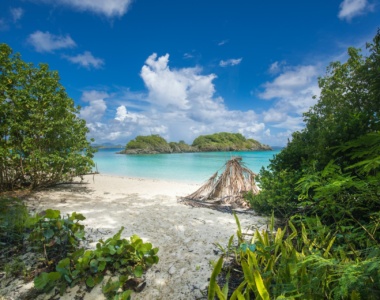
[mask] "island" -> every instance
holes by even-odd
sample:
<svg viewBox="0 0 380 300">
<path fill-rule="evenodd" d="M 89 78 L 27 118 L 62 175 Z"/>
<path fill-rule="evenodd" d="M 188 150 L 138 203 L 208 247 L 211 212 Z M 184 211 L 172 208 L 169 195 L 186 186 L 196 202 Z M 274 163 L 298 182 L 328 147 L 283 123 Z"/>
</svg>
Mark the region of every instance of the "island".
<svg viewBox="0 0 380 300">
<path fill-rule="evenodd" d="M 128 142 L 124 150 L 117 153 L 122 154 L 155 154 L 180 153 L 203 152 L 237 151 L 254 151 L 273 150 L 270 146 L 261 143 L 251 138 L 245 138 L 241 133 L 235 133 L 222 132 L 208 135 L 202 135 L 196 138 L 191 145 L 189 145 L 183 141 L 175 142 L 167 142 L 164 138 L 159 135 L 139 136 Z"/>
</svg>

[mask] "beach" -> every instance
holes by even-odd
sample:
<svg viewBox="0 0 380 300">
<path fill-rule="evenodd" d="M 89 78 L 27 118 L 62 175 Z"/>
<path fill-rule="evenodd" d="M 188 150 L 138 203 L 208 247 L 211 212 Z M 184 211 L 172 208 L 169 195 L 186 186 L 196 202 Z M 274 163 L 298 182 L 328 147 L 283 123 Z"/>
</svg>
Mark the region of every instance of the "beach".
<svg viewBox="0 0 380 300">
<path fill-rule="evenodd" d="M 149 179 L 142 179 L 102 175 L 85 175 L 81 181 L 78 177 L 73 184 L 65 184 L 52 188 L 35 192 L 29 196 L 28 205 L 36 212 L 50 208 L 60 210 L 62 214 L 81 213 L 87 218 L 82 222 L 86 227 L 87 238 L 92 241 L 87 246 L 94 247 L 99 238 L 105 239 L 115 234 L 121 227 L 125 227 L 121 237 L 128 238 L 134 234 L 138 235 L 146 242 L 152 243 L 154 247 L 158 247 L 159 263 L 150 268 L 144 276 L 146 287 L 139 293 L 134 293 L 132 299 L 207 299 L 206 292 L 212 269 L 210 261 L 216 261 L 221 254 L 216 245 L 226 246 L 231 235 L 236 232 L 235 220 L 233 215 L 206 208 L 194 208 L 178 202 L 177 198 L 185 196 L 197 190 L 200 185 L 180 182 Z M 75 295 L 80 296 L 84 299 L 105 299 L 101 291 L 101 285 L 96 287 L 89 293 L 82 289 L 74 288 L 59 299 L 73 299 Z M 243 228 L 266 228 L 267 219 L 250 214 L 239 214 L 239 218 Z"/>
</svg>

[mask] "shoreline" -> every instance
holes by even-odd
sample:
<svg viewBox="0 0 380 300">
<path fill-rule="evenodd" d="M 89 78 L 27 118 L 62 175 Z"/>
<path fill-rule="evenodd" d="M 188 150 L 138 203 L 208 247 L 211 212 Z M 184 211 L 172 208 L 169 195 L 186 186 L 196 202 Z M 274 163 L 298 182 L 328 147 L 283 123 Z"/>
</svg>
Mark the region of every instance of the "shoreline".
<svg viewBox="0 0 380 300">
<path fill-rule="evenodd" d="M 145 275 L 146 285 L 142 292 L 133 294 L 132 299 L 207 299 L 205 293 L 212 270 L 210 262 L 218 259 L 221 253 L 216 244 L 226 246 L 231 235 L 235 234 L 236 230 L 234 215 L 205 208 L 194 208 L 177 202 L 177 197 L 186 196 L 199 188 L 200 184 L 187 184 L 179 182 L 155 179 L 145 179 L 97 174 L 84 176 L 83 184 L 77 184 L 80 180 L 75 180 L 76 184 L 65 184 L 45 190 L 33 192 L 28 198 L 28 205 L 37 212 L 49 208 L 61 210 L 61 215 L 70 214 L 75 211 L 84 215 L 87 219 L 80 223 L 85 224 L 87 238 L 92 241 L 87 245 L 92 249 L 100 238 L 105 239 L 115 234 L 121 227 L 125 227 L 121 237 L 128 238 L 134 234 L 138 235 L 146 242 L 151 242 L 154 247 L 158 247 L 159 263 L 150 268 Z M 74 288 L 59 299 L 73 299 L 75 295 L 80 294 L 86 299 L 104 299 L 100 284 L 89 293 L 82 288 Z M 266 228 L 267 219 L 253 215 L 239 214 L 239 218 L 243 229 L 253 224 L 257 228 Z"/>
</svg>

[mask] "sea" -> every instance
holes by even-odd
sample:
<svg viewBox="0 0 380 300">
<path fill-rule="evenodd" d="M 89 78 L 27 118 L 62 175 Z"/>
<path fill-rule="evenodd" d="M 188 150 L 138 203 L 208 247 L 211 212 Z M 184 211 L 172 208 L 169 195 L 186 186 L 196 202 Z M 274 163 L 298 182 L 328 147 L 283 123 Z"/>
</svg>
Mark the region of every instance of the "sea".
<svg viewBox="0 0 380 300">
<path fill-rule="evenodd" d="M 267 167 L 273 157 L 282 150 L 278 148 L 271 151 L 227 152 L 178 153 L 168 154 L 152 154 L 134 155 L 116 154 L 123 149 L 117 148 L 104 148 L 98 150 L 94 157 L 95 166 L 94 171 L 107 175 L 154 179 L 191 183 L 203 183 L 209 179 L 215 172 L 223 172 L 226 162 L 232 157 L 238 156 L 242 157 L 242 163 L 254 172 L 258 173 L 262 167 Z"/>
</svg>

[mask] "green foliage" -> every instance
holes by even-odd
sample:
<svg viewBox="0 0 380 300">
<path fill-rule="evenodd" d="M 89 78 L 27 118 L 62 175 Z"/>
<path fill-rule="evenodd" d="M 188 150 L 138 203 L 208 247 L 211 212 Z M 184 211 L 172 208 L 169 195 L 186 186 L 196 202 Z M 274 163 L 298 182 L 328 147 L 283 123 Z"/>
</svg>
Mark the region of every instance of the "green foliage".
<svg viewBox="0 0 380 300">
<path fill-rule="evenodd" d="M 23 243 L 24 239 L 25 229 L 29 222 L 29 216 L 27 208 L 21 200 L 17 198 L 2 196 L 4 197 L 0 197 L 0 246 L 4 252 L 8 249 L 15 247 L 20 247 Z"/>
<path fill-rule="evenodd" d="M 266 215 L 270 215 L 273 211 L 277 217 L 287 217 L 290 211 L 291 212 L 297 211 L 299 205 L 297 196 L 295 193 L 295 185 L 298 179 L 299 173 L 294 171 L 284 170 L 277 172 L 271 172 L 263 168 L 255 179 L 260 182 L 260 188 L 264 191 L 256 195 L 252 193 L 247 193 L 244 198 L 249 202 L 252 209 Z"/>
<path fill-rule="evenodd" d="M 151 135 L 149 136 L 138 136 L 133 140 L 130 141 L 126 146 L 126 150 L 141 149 L 148 151 L 167 152 L 172 152 L 170 151 L 170 147 L 169 145 L 165 139 L 158 135 Z"/>
<path fill-rule="evenodd" d="M 23 187 L 27 186 L 33 188 L 50 185 L 62 181 L 70 180 L 75 176 L 81 175 L 89 172 L 94 164 L 92 160 L 94 151 L 85 137 L 88 131 L 84 120 L 78 118 L 79 108 L 74 106 L 73 100 L 68 97 L 65 90 L 59 82 L 59 77 L 57 71 L 51 71 L 46 64 L 41 64 L 37 67 L 23 61 L 19 54 L 12 54 L 10 47 L 0 43 L 0 191 Z"/>
<path fill-rule="evenodd" d="M 291 231 L 284 235 L 278 231 L 274 237 L 268 237 L 274 245 L 260 250 L 260 243 L 267 240 L 265 233 L 256 236 L 256 259 L 260 262 L 262 254 L 268 259 L 274 257 L 270 266 L 272 271 L 268 273 L 267 264 L 257 265 L 265 287 L 272 297 L 289 297 L 305 299 L 378 299 L 380 295 L 380 231 L 380 192 L 379 188 L 380 176 L 380 104 L 379 100 L 380 90 L 379 78 L 380 74 L 380 30 L 374 38 L 373 44 L 368 44 L 369 55 L 365 57 L 361 56 L 359 50 L 350 48 L 348 61 L 342 64 L 338 62 L 331 64 L 325 77 L 320 79 L 321 95 L 318 103 L 305 114 L 306 127 L 303 131 L 294 133 L 292 141 L 271 162 L 268 169 L 261 169 L 259 179 L 262 190 L 259 196 L 248 195 L 251 206 L 260 212 L 269 214 L 272 209 L 276 216 L 293 220 L 288 224 Z M 249 278 L 250 274 L 244 272 L 245 277 Z M 275 250 L 281 248 L 281 253 Z"/>
<path fill-rule="evenodd" d="M 58 263 L 54 272 L 46 273 L 46 271 L 35 278 L 35 287 L 39 290 L 46 292 L 56 287 L 62 292 L 66 290 L 67 286 L 71 287 L 79 283 L 84 282 L 88 288 L 92 288 L 103 281 L 105 275 L 109 272 L 118 276 L 117 280 L 109 279 L 103 287 L 103 292 L 109 297 L 113 297 L 117 295 L 121 299 L 129 299 L 130 291 L 125 288 L 128 288 L 127 281 L 132 278 L 141 277 L 144 271 L 149 267 L 157 263 L 159 259 L 157 255 L 158 248 L 153 248 L 152 243 L 144 243 L 137 235 L 133 235 L 129 240 L 125 239 L 121 239 L 121 234 L 124 228 L 122 227 L 118 233 L 105 241 L 101 240 L 97 244 L 95 250 L 89 250 L 79 249 L 62 260 Z M 118 289 L 122 289 L 121 294 Z"/>
<path fill-rule="evenodd" d="M 31 232 L 29 236 L 29 240 L 34 248 L 44 254 L 45 261 L 47 266 L 52 265 L 65 257 L 70 253 L 74 252 L 80 246 L 80 241 L 84 240 L 84 226 L 78 222 L 85 220 L 84 216 L 75 212 L 65 218 L 62 218 L 59 210 L 48 209 L 39 215 L 33 218 L 34 223 Z"/>
<path fill-rule="evenodd" d="M 229 133 L 223 132 L 210 135 L 202 136 L 197 137 L 191 146 L 187 144 L 182 140 L 177 143 L 173 142 L 168 143 L 165 139 L 158 135 L 142 136 L 138 136 L 127 144 L 125 150 L 126 153 L 176 153 L 188 152 L 211 151 L 221 151 L 258 150 L 262 149 L 266 150 L 270 150 L 270 146 L 262 145 L 258 141 L 251 139 L 247 139 L 239 133 Z"/>
<path fill-rule="evenodd" d="M 227 253 L 223 255 L 215 266 L 209 283 L 209 299 L 213 299 L 214 295 L 221 299 L 350 299 L 377 299 L 380 294 L 379 284 L 380 280 L 380 251 L 378 247 L 371 248 L 361 256 L 353 259 L 349 257 L 349 252 L 336 245 L 336 235 L 331 232 L 328 227 L 323 225 L 318 218 L 311 218 L 301 221 L 296 219 L 288 222 L 288 227 L 283 229 L 279 228 L 274 232 L 272 227 L 269 232 L 255 232 L 251 240 L 240 242 L 234 248 L 234 262 L 226 267 L 230 269 L 240 269 L 243 274 L 243 278 L 240 284 L 232 291 L 226 292 L 226 284 L 222 290 L 217 283 L 217 276 L 222 272 L 223 259 L 228 257 Z M 237 236 L 242 236 L 241 228 L 238 223 Z"/>
<path fill-rule="evenodd" d="M 375 37 L 373 43 L 367 45 L 369 56 L 363 57 L 357 49 L 349 48 L 348 53 L 349 57 L 346 63 L 335 62 L 330 65 L 325 76 L 319 80 L 321 94 L 318 102 L 303 116 L 306 124 L 305 129 L 292 135 L 292 139 L 288 144 L 271 162 L 267 170 L 261 170 L 258 180 L 262 189 L 261 195 L 250 198 L 251 203 L 259 212 L 268 213 L 265 203 L 274 208 L 279 205 L 280 209 L 274 211 L 278 217 L 288 217 L 297 212 L 299 205 L 299 200 L 306 201 L 303 196 L 299 199 L 302 190 L 296 188 L 297 184 L 301 178 L 322 172 L 332 161 L 341 170 L 342 176 L 357 177 L 355 170 L 356 163 L 368 165 L 366 156 L 370 153 L 365 153 L 361 147 L 361 154 L 355 156 L 349 151 L 357 151 L 348 143 L 353 142 L 360 143 L 361 139 L 372 140 L 380 128 L 380 104 L 379 100 L 380 88 L 378 81 L 380 74 L 380 30 Z M 337 147 L 346 146 L 347 151 L 337 151 Z M 379 165 L 378 160 L 371 160 L 372 163 Z M 362 206 L 361 202 L 356 202 L 355 206 Z M 285 180 L 284 176 L 289 176 Z"/>
<path fill-rule="evenodd" d="M 232 133 L 222 132 L 209 135 L 202 135 L 196 138 L 193 142 L 192 146 L 197 148 L 201 151 L 222 151 L 245 150 L 257 150 L 265 147 L 255 140 L 251 139 L 246 139 L 242 134 L 238 133 Z"/>
<path fill-rule="evenodd" d="M 183 141 L 181 141 L 177 143 L 175 142 L 170 142 L 169 145 L 171 149 L 171 152 L 176 153 L 196 152 L 198 150 L 193 147 L 187 144 Z"/>
<path fill-rule="evenodd" d="M 135 280 L 141 277 L 147 269 L 158 262 L 158 248 L 153 247 L 151 243 L 144 243 L 140 237 L 133 235 L 129 239 L 121 238 L 123 227 L 112 237 L 105 240 L 99 240 L 94 250 L 87 250 L 81 247 L 81 242 L 86 240 L 84 226 L 79 222 L 86 220 L 84 216 L 75 212 L 62 218 L 60 211 L 49 209 L 34 217 L 29 216 L 26 206 L 18 198 L 0 197 L 0 245 L 2 249 L 0 259 L 0 268 L 5 271 L 7 276 L 25 276 L 40 273 L 34 280 L 35 288 L 41 292 L 47 292 L 57 288 L 61 295 L 65 292 L 66 288 L 80 284 L 84 284 L 90 289 L 102 282 L 105 276 L 111 277 L 103 286 L 103 292 L 108 298 L 119 299 L 130 299 L 132 289 L 136 288 Z M 25 250 L 41 255 L 37 268 L 42 268 L 43 272 L 37 269 L 29 269 L 19 255 L 23 254 Z"/>
</svg>

